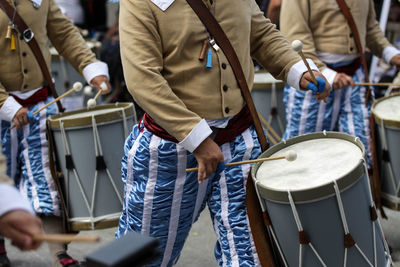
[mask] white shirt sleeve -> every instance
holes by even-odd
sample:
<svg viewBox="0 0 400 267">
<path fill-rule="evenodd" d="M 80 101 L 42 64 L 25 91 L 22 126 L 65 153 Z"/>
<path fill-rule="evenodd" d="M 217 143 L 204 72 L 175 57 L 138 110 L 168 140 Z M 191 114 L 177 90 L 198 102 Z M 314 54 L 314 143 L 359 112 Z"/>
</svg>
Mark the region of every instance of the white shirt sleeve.
<svg viewBox="0 0 400 267">
<path fill-rule="evenodd" d="M 307 67 L 306 66 L 302 60 L 300 60 L 300 61 L 294 64 L 289 71 L 287 82 L 290 86 L 299 90 L 300 90 L 300 80 L 303 74 L 308 71 Z M 311 69 L 320 72 L 315 64 L 311 59 L 306 59 L 309 64 Z"/>
<path fill-rule="evenodd" d="M 324 75 L 331 87 L 332 89 L 333 87 L 333 83 L 334 79 L 337 74 L 337 72 L 327 67 L 323 69 L 321 73 Z"/>
<path fill-rule="evenodd" d="M 1 120 L 12 121 L 12 120 L 19 109 L 23 108 L 22 107 L 12 96 L 8 96 L 8 97 L 4 103 L 0 110 L 0 118 Z"/>
<path fill-rule="evenodd" d="M 212 131 L 205 119 L 202 119 L 192 130 L 179 144 L 183 146 L 184 148 L 192 153 L 207 137 L 211 135 Z"/>
<path fill-rule="evenodd" d="M 400 50 L 392 46 L 387 46 L 383 51 L 382 58 L 383 58 L 385 62 L 389 64 L 390 61 L 395 55 L 400 54 Z"/>
<path fill-rule="evenodd" d="M 24 210 L 34 214 L 33 210 L 28 200 L 22 196 L 19 192 L 14 186 L 6 184 L 0 184 L 0 216 L 12 210 Z"/>
<path fill-rule="evenodd" d="M 97 62 L 95 62 L 88 65 L 83 69 L 82 73 L 86 81 L 90 84 L 91 80 L 96 77 L 102 75 L 106 76 L 109 79 L 108 65 L 106 63 L 99 61 Z"/>
</svg>

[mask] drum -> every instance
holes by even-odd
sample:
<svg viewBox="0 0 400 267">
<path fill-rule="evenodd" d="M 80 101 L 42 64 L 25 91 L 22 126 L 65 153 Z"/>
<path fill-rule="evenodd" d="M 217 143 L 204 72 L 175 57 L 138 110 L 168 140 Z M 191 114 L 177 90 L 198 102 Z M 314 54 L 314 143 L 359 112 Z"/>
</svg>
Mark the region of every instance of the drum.
<svg viewBox="0 0 400 267">
<path fill-rule="evenodd" d="M 280 138 L 283 134 L 286 126 L 285 107 L 283 101 L 283 96 L 284 82 L 274 79 L 270 73 L 262 72 L 258 72 L 260 73 L 255 73 L 253 86 L 251 94 L 255 105 L 257 110 L 262 117 L 261 120 L 264 125 L 263 120 L 265 120 L 274 129 L 278 136 L 277 141 L 280 141 Z"/>
<path fill-rule="evenodd" d="M 400 152 L 399 148 L 400 144 L 400 94 L 396 94 L 391 96 L 385 97 L 378 100 L 372 105 L 372 112 L 375 122 L 376 135 L 375 142 L 380 173 L 382 197 L 382 203 L 388 207 L 396 210 L 400 210 Z"/>
<path fill-rule="evenodd" d="M 117 226 L 122 207 L 123 185 L 121 178 L 121 164 L 124 142 L 135 122 L 136 117 L 133 104 L 129 103 L 119 103 L 99 106 L 89 109 L 83 109 L 55 115 L 49 118 L 47 124 L 50 141 L 50 151 L 55 163 L 51 168 L 54 176 L 58 172 L 62 173 L 62 178 L 58 180 L 62 202 L 69 230 L 73 231 L 98 229 Z"/>
<path fill-rule="evenodd" d="M 263 153 L 260 157 L 280 156 L 286 154 L 290 150 L 296 151 L 297 157 L 296 161 L 277 160 L 254 164 L 252 171 L 252 177 L 254 181 L 261 205 L 269 216 L 269 224 L 268 228 L 275 241 L 286 266 L 390 266 L 391 260 L 371 195 L 366 167 L 364 147 L 358 138 L 346 134 L 334 132 L 322 132 L 309 134 L 289 139 L 274 146 Z"/>
</svg>

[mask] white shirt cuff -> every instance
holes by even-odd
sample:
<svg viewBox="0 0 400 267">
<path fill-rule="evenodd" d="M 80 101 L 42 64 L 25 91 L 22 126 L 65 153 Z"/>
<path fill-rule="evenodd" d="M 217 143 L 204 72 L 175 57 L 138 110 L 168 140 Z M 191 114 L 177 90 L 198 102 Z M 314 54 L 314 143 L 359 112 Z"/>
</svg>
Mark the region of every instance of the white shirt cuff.
<svg viewBox="0 0 400 267">
<path fill-rule="evenodd" d="M 97 62 L 95 62 L 88 65 L 84 68 L 82 73 L 86 81 L 90 84 L 91 80 L 95 77 L 103 75 L 107 77 L 109 79 L 108 65 L 106 63 L 99 61 Z"/>
<path fill-rule="evenodd" d="M 385 62 L 389 64 L 390 61 L 395 55 L 400 54 L 400 50 L 392 46 L 387 46 L 383 51 L 382 58 L 383 58 Z"/>
<path fill-rule="evenodd" d="M 192 130 L 179 144 L 183 146 L 185 149 L 192 153 L 207 137 L 211 135 L 212 131 L 205 119 L 202 119 Z"/>
<path fill-rule="evenodd" d="M 323 69 L 321 73 L 322 73 L 322 74 L 327 80 L 331 87 L 332 88 L 333 88 L 333 84 L 335 77 L 337 74 L 337 72 L 327 67 Z"/>
<path fill-rule="evenodd" d="M 6 100 L 0 110 L 0 119 L 3 120 L 9 121 L 11 122 L 18 110 L 22 108 L 22 107 L 12 96 L 8 96 Z"/>
<path fill-rule="evenodd" d="M 20 194 L 20 193 L 14 186 L 5 184 L 0 184 L 0 216 L 12 210 L 24 210 L 34 214 L 33 210 L 29 201 Z"/>
<path fill-rule="evenodd" d="M 300 80 L 304 73 L 308 71 L 307 67 L 306 66 L 301 59 L 300 61 L 296 63 L 290 68 L 287 80 L 287 82 L 290 86 L 300 90 Z M 317 71 L 319 71 L 317 67 L 314 62 L 310 59 L 306 59 L 309 64 L 311 69 Z"/>
</svg>

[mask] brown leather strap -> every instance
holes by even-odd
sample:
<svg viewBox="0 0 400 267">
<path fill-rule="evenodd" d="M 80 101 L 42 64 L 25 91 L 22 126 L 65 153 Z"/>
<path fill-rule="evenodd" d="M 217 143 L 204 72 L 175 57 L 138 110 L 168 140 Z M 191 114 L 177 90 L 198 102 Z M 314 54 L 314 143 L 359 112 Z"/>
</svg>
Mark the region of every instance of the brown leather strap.
<svg viewBox="0 0 400 267">
<path fill-rule="evenodd" d="M 211 13 L 201 0 L 187 0 L 188 4 L 190 5 L 207 29 L 209 33 L 213 36 L 216 42 L 222 50 L 227 58 L 232 68 L 241 90 L 244 98 L 247 104 L 253 119 L 258 138 L 263 151 L 265 151 L 269 146 L 259 119 L 256 109 L 252 100 L 250 91 L 247 84 L 241 65 L 235 51 L 226 35 L 222 29 L 219 24 Z"/>
<path fill-rule="evenodd" d="M 190 5 L 224 53 L 228 60 L 232 68 L 244 98 L 247 104 L 254 122 L 255 127 L 262 151 L 265 151 L 269 146 L 262 127 L 255 107 L 241 66 L 235 51 L 219 24 L 211 13 L 201 0 L 187 0 L 188 4 Z M 246 185 L 246 206 L 251 230 L 254 240 L 260 262 L 263 267 L 272 267 L 279 263 L 279 260 L 274 250 L 273 243 L 270 238 L 267 238 L 268 234 L 266 227 L 263 222 L 265 218 L 262 212 L 257 194 L 254 185 L 253 181 L 249 174 Z"/>
<path fill-rule="evenodd" d="M 346 0 L 336 0 L 349 25 L 354 37 L 356 45 L 360 55 L 363 67 L 365 74 L 365 79 L 367 83 L 370 82 L 369 77 L 367 64 L 364 53 L 362 47 L 359 33 L 350 10 L 345 1 Z M 367 86 L 366 104 L 367 106 L 371 96 L 371 90 L 369 86 Z"/>
<path fill-rule="evenodd" d="M 40 67 L 45 79 L 47 82 L 52 94 L 54 98 L 58 97 L 55 87 L 50 74 L 45 60 L 38 44 L 35 38 L 33 33 L 24 21 L 9 3 L 5 0 L 0 0 L 0 6 L 10 19 L 12 21 L 15 11 L 15 15 L 13 23 L 17 26 L 18 31 L 26 41 L 33 53 Z M 57 101 L 57 105 L 60 112 L 64 111 L 60 101 Z"/>
</svg>

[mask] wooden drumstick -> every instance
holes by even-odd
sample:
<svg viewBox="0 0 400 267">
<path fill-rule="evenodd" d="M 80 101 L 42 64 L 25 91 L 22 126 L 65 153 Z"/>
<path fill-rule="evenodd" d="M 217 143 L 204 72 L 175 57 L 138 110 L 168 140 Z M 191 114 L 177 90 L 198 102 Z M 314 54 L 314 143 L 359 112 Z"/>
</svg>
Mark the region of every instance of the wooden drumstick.
<svg viewBox="0 0 400 267">
<path fill-rule="evenodd" d="M 106 83 L 104 82 L 102 82 L 100 86 L 101 87 L 101 91 L 100 89 L 96 94 L 94 98 L 90 98 L 87 102 L 87 107 L 90 108 L 96 106 L 96 99 L 101 95 L 102 91 L 106 91 L 108 89 Z"/>
<path fill-rule="evenodd" d="M 74 92 L 77 92 L 81 90 L 82 88 L 82 83 L 78 82 L 74 83 L 72 88 L 58 97 L 42 107 L 36 111 L 32 113 L 32 116 L 37 114 L 41 111 L 48 107 L 54 103 L 60 100 L 70 94 Z M 17 126 L 13 125 L 9 128 L 10 130 L 12 129 L 16 127 Z"/>
<path fill-rule="evenodd" d="M 355 85 L 366 86 L 387 86 L 400 87 L 400 84 L 396 83 L 398 84 L 394 83 L 363 83 L 359 82 L 361 83 L 355 83 Z"/>
<path fill-rule="evenodd" d="M 294 40 L 291 45 L 294 50 L 300 55 L 303 61 L 306 66 L 308 71 L 311 76 L 313 82 L 317 87 L 318 85 L 318 83 L 313 72 L 306 59 L 305 56 L 302 51 L 303 45 L 303 43 L 299 40 Z M 327 102 L 326 98 L 325 98 L 322 100 L 326 103 Z"/>
<path fill-rule="evenodd" d="M 41 241 L 51 243 L 60 243 L 64 244 L 72 242 L 76 242 L 93 243 L 98 242 L 100 241 L 100 237 L 95 235 L 85 235 L 65 234 L 39 234 L 41 235 L 36 235 L 32 236 L 32 239 L 36 241 Z"/>
<path fill-rule="evenodd" d="M 233 162 L 225 164 L 226 167 L 238 165 L 254 163 L 268 161 L 274 160 L 285 159 L 288 161 L 292 161 L 296 160 L 297 156 L 297 154 L 295 151 L 289 150 L 287 154 L 283 156 L 271 157 L 266 158 L 262 158 L 251 160 L 237 162 Z M 194 168 L 190 168 L 186 169 L 186 172 L 191 172 L 198 171 L 198 167 Z"/>
</svg>

